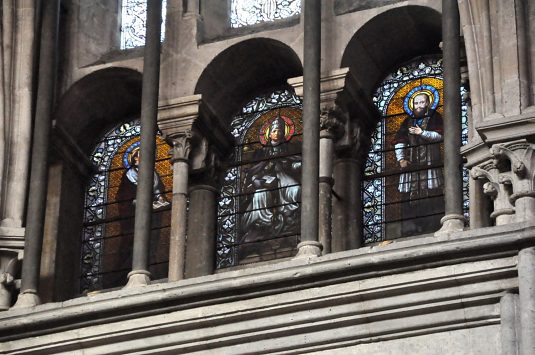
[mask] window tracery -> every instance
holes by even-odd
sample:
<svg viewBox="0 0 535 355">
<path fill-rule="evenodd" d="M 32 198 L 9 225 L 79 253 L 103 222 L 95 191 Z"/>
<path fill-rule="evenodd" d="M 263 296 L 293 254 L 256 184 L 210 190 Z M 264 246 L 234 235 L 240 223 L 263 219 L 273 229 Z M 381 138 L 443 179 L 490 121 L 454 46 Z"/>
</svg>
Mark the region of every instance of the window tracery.
<svg viewBox="0 0 535 355">
<path fill-rule="evenodd" d="M 298 15 L 301 11 L 301 0 L 231 0 L 231 8 L 230 23 L 232 28 L 237 28 L 286 18 Z"/>
<path fill-rule="evenodd" d="M 365 164 L 362 190 L 363 208 L 364 243 L 373 243 L 389 238 L 426 233 L 436 231 L 444 209 L 443 192 L 443 178 L 442 115 L 443 79 L 442 59 L 435 57 L 425 57 L 403 66 L 385 78 L 375 93 L 373 100 L 382 117 L 371 139 L 371 148 Z M 468 116 L 467 87 L 461 87 L 461 93 L 463 98 L 461 120 L 463 145 L 468 141 Z M 468 172 L 463 169 L 463 206 L 466 217 L 468 214 Z M 425 112 L 419 113 L 417 106 L 420 104 L 425 106 Z"/>
<path fill-rule="evenodd" d="M 118 126 L 107 132 L 97 144 L 91 156 L 91 160 L 98 170 L 90 179 L 86 189 L 82 239 L 80 292 L 84 293 L 95 290 L 123 285 L 127 274 L 131 269 L 131 258 L 133 238 L 135 197 L 137 182 L 137 166 L 140 156 L 140 124 L 138 119 Z M 155 279 L 165 277 L 167 273 L 169 232 L 170 232 L 170 206 L 172 186 L 172 170 L 168 155 L 169 147 L 158 134 L 156 139 L 157 145 L 154 181 L 153 222 L 151 238 L 150 269 Z"/>
<path fill-rule="evenodd" d="M 122 0 L 121 15 L 121 49 L 128 49 L 146 45 L 145 44 L 147 8 L 147 0 Z M 165 35 L 166 0 L 162 0 L 162 14 L 161 37 L 161 41 L 163 42 Z"/>
<path fill-rule="evenodd" d="M 267 95 L 257 97 L 245 105 L 231 123 L 231 132 L 235 139 L 235 146 L 231 161 L 223 175 L 218 206 L 218 230 L 216 254 L 216 267 L 221 268 L 293 255 L 299 238 L 300 174 L 301 163 L 300 153 L 302 137 L 301 100 L 288 90 L 279 90 Z"/>
</svg>

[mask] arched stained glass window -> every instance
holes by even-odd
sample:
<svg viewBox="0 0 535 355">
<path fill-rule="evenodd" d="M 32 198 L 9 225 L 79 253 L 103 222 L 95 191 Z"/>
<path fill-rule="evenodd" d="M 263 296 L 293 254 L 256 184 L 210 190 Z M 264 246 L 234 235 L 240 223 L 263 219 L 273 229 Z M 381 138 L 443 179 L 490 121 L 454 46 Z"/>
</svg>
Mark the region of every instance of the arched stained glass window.
<svg viewBox="0 0 535 355">
<path fill-rule="evenodd" d="M 147 9 L 147 0 L 122 0 L 121 15 L 121 49 L 127 49 L 146 45 L 145 44 Z M 162 16 L 161 37 L 161 41 L 163 41 L 165 37 L 166 0 L 162 0 Z"/>
<path fill-rule="evenodd" d="M 137 185 L 137 166 L 140 156 L 140 129 L 139 120 L 119 125 L 105 134 L 95 148 L 90 158 L 98 170 L 91 178 L 86 191 L 83 230 L 81 272 L 81 279 L 80 283 L 81 293 L 124 285 L 129 271 L 131 271 L 134 222 L 135 197 Z M 157 143 L 154 182 L 153 220 L 149 259 L 149 270 L 155 279 L 167 277 L 170 224 L 170 205 L 172 189 L 172 171 L 168 153 L 170 148 L 159 135 L 155 138 Z"/>
<path fill-rule="evenodd" d="M 231 0 L 231 11 L 230 22 L 232 28 L 237 28 L 286 18 L 298 15 L 301 11 L 301 0 Z"/>
<path fill-rule="evenodd" d="M 440 228 L 440 219 L 444 215 L 443 170 L 443 146 L 442 142 L 443 128 L 442 118 L 443 108 L 443 71 L 440 58 L 436 57 L 421 58 L 399 68 L 382 82 L 372 99 L 382 115 L 372 138 L 372 145 L 366 161 L 362 191 L 363 205 L 364 243 L 371 243 L 394 238 L 433 232 Z M 461 92 L 463 98 L 462 107 L 462 139 L 464 145 L 467 141 L 468 117 L 467 88 L 462 87 Z M 463 187 L 465 216 L 468 212 L 468 173 L 463 171 Z"/>
<path fill-rule="evenodd" d="M 218 229 L 216 267 L 220 268 L 286 257 L 294 255 L 299 240 L 300 220 L 300 185 L 302 126 L 302 109 L 301 100 L 288 90 L 278 90 L 268 95 L 257 97 L 244 106 L 240 114 L 236 115 L 231 123 L 232 134 L 235 139 L 235 148 L 229 164 L 222 177 L 220 198 L 218 202 Z"/>
</svg>

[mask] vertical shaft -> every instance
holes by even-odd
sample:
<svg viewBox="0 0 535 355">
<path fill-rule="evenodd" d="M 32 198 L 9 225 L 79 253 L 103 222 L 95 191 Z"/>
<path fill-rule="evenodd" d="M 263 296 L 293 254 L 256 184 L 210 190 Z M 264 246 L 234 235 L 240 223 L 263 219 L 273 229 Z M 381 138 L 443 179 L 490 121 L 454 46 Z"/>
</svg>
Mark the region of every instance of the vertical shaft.
<svg viewBox="0 0 535 355">
<path fill-rule="evenodd" d="M 445 211 L 446 215 L 462 215 L 462 185 L 461 170 L 462 162 L 459 150 L 461 145 L 461 108 L 460 85 L 460 21 L 457 0 L 444 0 L 442 17 L 443 37 L 444 92 L 444 158 L 445 180 Z"/>
<path fill-rule="evenodd" d="M 148 276 L 149 239 L 150 239 L 153 196 L 155 152 L 155 140 L 157 116 L 159 83 L 161 18 L 161 0 L 152 0 L 147 2 L 147 24 L 142 89 L 141 120 L 141 141 L 139 171 L 139 176 L 136 195 L 135 223 L 132 271 L 129 275 L 129 284 L 133 284 L 130 279 L 134 275 L 139 274 Z"/>
<path fill-rule="evenodd" d="M 331 252 L 331 240 L 332 236 L 331 232 L 332 228 L 332 201 L 333 169 L 334 147 L 334 138 L 327 128 L 327 130 L 321 130 L 320 147 L 319 187 L 319 240 L 323 247 L 323 254 L 327 254 Z"/>
<path fill-rule="evenodd" d="M 520 333 L 520 355 L 535 354 L 535 326 L 535 247 L 529 247 L 521 250 L 518 257 L 518 271 L 519 293 Z"/>
<path fill-rule="evenodd" d="M 216 222 L 217 205 L 216 201 L 217 195 L 217 191 L 213 186 L 207 185 L 196 185 L 190 191 L 190 200 L 188 224 L 188 242 L 186 256 L 186 264 L 185 268 L 186 278 L 198 277 L 213 274 L 215 265 L 215 248 Z"/>
<path fill-rule="evenodd" d="M 318 206 L 319 184 L 319 123 L 320 109 L 319 105 L 320 91 L 321 24 L 321 0 L 306 0 L 304 6 L 304 79 L 303 128 L 302 181 L 301 226 L 301 242 L 318 242 L 318 222 L 319 210 Z"/>
<path fill-rule="evenodd" d="M 29 196 L 25 236 L 24 259 L 22 270 L 21 293 L 17 302 L 17 307 L 31 306 L 39 303 L 39 299 L 36 294 L 39 280 L 40 262 L 44 226 L 47 186 L 47 173 L 49 144 L 56 78 L 58 34 L 60 1 L 56 0 L 44 1 L 42 12 L 43 17 L 41 31 L 39 68 L 37 98 L 33 134 Z"/>
</svg>

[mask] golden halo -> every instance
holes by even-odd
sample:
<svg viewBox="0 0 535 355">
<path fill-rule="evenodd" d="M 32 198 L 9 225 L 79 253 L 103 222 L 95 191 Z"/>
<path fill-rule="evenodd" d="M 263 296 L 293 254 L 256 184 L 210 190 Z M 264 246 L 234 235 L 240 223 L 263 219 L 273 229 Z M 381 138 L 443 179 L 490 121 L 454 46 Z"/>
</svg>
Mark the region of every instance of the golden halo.
<svg viewBox="0 0 535 355">
<path fill-rule="evenodd" d="M 412 94 L 410 98 L 408 103 L 410 111 L 412 112 L 414 109 L 414 104 L 413 102 L 415 97 L 420 95 L 423 94 L 427 95 L 428 99 L 428 101 L 430 104 L 434 102 L 434 95 L 432 91 L 427 89 L 423 89 L 423 90 L 416 91 L 416 92 Z"/>
</svg>

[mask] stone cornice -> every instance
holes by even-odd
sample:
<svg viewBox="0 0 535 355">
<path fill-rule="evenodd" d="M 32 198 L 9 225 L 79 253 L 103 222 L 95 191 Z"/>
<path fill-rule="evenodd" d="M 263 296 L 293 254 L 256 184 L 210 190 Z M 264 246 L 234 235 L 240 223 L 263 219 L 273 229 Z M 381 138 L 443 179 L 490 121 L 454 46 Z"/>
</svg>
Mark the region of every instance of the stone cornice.
<svg viewBox="0 0 535 355">
<path fill-rule="evenodd" d="M 495 227 L 455 233 L 447 237 L 428 237 L 395 242 L 383 247 L 367 247 L 345 252 L 330 254 L 314 260 L 294 260 L 243 270 L 233 271 L 171 283 L 156 284 L 137 289 L 113 291 L 75 299 L 61 303 L 44 304 L 29 310 L 11 310 L 0 314 L 2 329 L 1 341 L 12 340 L 112 322 L 122 322 L 143 317 L 163 315 L 173 312 L 237 301 L 320 287 L 328 287 L 354 281 L 371 279 L 431 268 L 442 267 L 498 257 L 514 257 L 521 245 L 535 245 L 535 223 L 517 223 Z M 386 284 L 381 297 L 386 297 L 392 292 Z"/>
<path fill-rule="evenodd" d="M 497 143 L 528 137 L 529 140 L 535 140 L 535 112 L 529 112 L 517 116 L 507 117 L 502 116 L 486 120 L 477 124 L 474 128 L 485 141 L 488 146 Z"/>
</svg>

